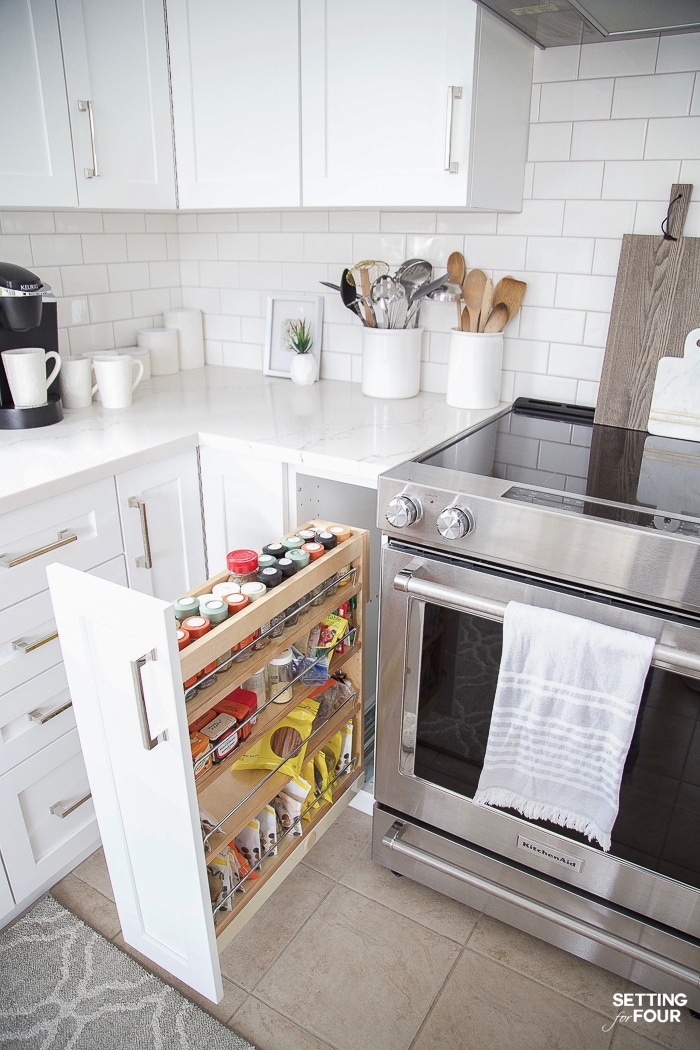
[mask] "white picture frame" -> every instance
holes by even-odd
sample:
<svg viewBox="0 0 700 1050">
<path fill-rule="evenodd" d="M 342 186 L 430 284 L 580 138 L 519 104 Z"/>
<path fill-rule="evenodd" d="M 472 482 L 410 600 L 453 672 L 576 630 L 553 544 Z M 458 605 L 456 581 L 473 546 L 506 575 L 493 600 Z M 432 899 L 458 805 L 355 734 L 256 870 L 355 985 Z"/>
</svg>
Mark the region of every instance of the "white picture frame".
<svg viewBox="0 0 700 1050">
<path fill-rule="evenodd" d="M 320 375 L 320 360 L 322 344 L 323 318 L 323 307 L 324 299 L 322 295 L 282 294 L 267 296 L 266 333 L 263 367 L 264 374 L 277 377 L 290 378 L 291 359 L 294 352 L 285 340 L 290 321 L 304 320 L 311 326 L 312 344 L 311 353 L 317 363 L 317 375 Z"/>
</svg>

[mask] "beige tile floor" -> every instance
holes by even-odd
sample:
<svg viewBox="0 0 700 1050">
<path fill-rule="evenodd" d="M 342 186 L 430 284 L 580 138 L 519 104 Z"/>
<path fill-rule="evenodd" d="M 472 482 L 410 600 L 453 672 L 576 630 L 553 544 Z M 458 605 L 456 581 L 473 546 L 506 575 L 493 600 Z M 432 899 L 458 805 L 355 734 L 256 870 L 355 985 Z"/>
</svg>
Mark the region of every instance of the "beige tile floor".
<svg viewBox="0 0 700 1050">
<path fill-rule="evenodd" d="M 349 807 L 221 956 L 225 996 L 216 1007 L 170 978 L 170 982 L 262 1050 L 548 1050 L 651 1050 L 658 1046 L 680 1050 L 699 1050 L 700 1023 L 684 1011 L 680 1024 L 612 1024 L 619 1009 L 613 1006 L 613 994 L 636 990 L 628 982 L 384 869 L 370 861 L 371 817 Z M 56 898 L 123 949 L 130 950 L 123 941 L 103 856 L 99 850 L 53 888 Z M 160 972 L 133 952 L 142 964 Z"/>
</svg>

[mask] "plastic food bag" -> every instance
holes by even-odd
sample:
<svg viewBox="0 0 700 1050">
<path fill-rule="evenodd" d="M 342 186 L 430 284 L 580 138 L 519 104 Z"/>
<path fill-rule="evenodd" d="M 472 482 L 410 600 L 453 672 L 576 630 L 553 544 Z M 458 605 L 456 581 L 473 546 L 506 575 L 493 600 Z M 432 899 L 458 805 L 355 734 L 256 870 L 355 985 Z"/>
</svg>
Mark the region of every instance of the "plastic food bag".
<svg viewBox="0 0 700 1050">
<path fill-rule="evenodd" d="M 274 729 L 250 748 L 231 768 L 234 775 L 237 770 L 256 769 L 280 770 L 291 777 L 298 776 L 304 763 L 307 740 L 312 730 L 313 722 L 318 712 L 318 702 L 311 700 L 306 700 L 284 716 Z"/>
</svg>

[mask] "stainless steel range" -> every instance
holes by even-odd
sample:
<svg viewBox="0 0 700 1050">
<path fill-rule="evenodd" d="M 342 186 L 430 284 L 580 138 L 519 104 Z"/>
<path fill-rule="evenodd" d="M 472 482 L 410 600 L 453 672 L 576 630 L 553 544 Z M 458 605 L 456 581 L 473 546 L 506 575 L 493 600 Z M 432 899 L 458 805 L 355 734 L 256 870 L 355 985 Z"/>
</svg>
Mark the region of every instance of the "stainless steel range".
<svg viewBox="0 0 700 1050">
<path fill-rule="evenodd" d="M 510 410 L 380 477 L 377 520 L 383 532 L 373 853 L 376 861 L 655 991 L 686 995 L 689 1007 L 700 1010 L 700 444 L 593 425 L 593 410 L 519 399 Z M 605 852 L 580 834 L 547 822 L 526 820 L 513 810 L 472 804 L 485 753 L 503 642 L 502 619 L 509 601 L 549 608 L 657 639 L 625 768 L 610 852 Z"/>
</svg>

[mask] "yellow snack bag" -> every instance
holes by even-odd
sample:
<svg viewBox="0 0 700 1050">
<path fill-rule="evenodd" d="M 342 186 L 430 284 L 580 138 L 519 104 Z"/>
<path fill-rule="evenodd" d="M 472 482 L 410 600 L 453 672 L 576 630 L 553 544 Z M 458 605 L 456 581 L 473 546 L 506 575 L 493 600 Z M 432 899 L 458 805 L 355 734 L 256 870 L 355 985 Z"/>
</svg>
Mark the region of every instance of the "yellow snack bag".
<svg viewBox="0 0 700 1050">
<path fill-rule="evenodd" d="M 325 753 L 321 751 L 314 756 L 314 763 L 315 773 L 317 774 L 316 783 L 318 790 L 318 796 L 317 806 L 323 800 L 332 803 L 332 786 L 330 780 Z"/>
<path fill-rule="evenodd" d="M 310 700 L 305 700 L 283 718 L 273 730 L 255 744 L 239 759 L 232 766 L 233 774 L 238 770 L 257 769 L 279 770 L 292 778 L 298 776 L 304 763 L 306 748 L 306 742 L 312 730 L 312 725 L 318 711 L 318 702 Z"/>
<path fill-rule="evenodd" d="M 335 769 L 340 757 L 342 749 L 342 735 L 339 730 L 322 749 L 325 755 L 329 778 L 331 786 L 335 777 Z"/>
</svg>

